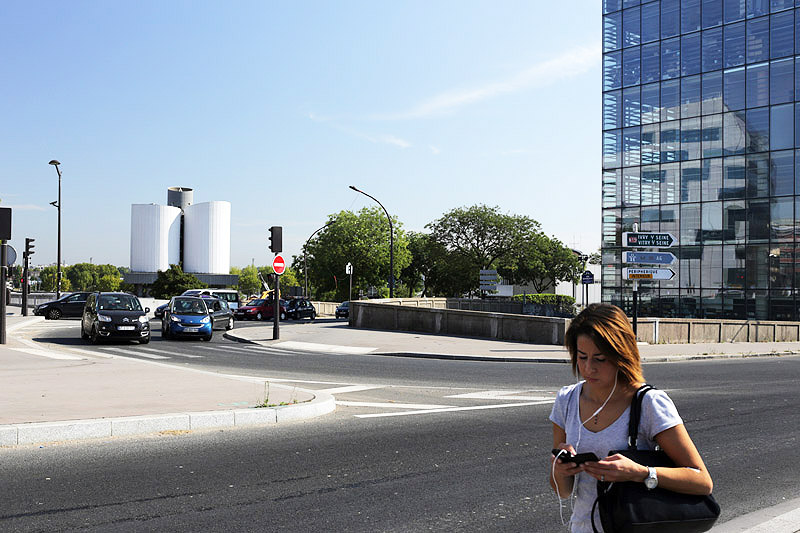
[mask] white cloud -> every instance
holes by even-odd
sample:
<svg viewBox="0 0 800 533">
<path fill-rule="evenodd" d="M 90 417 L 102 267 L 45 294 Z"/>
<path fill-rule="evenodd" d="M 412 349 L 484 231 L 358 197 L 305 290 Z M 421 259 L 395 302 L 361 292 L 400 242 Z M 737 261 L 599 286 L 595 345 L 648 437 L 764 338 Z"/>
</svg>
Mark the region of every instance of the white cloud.
<svg viewBox="0 0 800 533">
<path fill-rule="evenodd" d="M 344 133 L 358 138 L 363 139 L 375 144 L 386 144 L 398 147 L 404 149 L 411 147 L 412 143 L 406 140 L 391 134 L 368 134 L 348 126 L 338 123 L 338 119 L 332 117 L 322 116 L 316 114 L 312 112 L 308 112 L 306 116 L 310 120 L 314 122 L 327 123 L 332 127 Z"/>
<path fill-rule="evenodd" d="M 374 115 L 370 118 L 382 120 L 398 120 L 423 118 L 450 113 L 462 107 L 504 95 L 550 84 L 579 75 L 599 65 L 601 58 L 600 46 L 596 44 L 575 48 L 551 59 L 535 65 L 522 71 L 508 79 L 494 82 L 481 86 L 471 88 L 446 91 L 422 102 L 407 111 L 398 113 Z"/>
<path fill-rule="evenodd" d="M 429 147 L 433 155 L 438 155 L 441 153 L 441 149 L 433 145 L 430 145 Z"/>
<path fill-rule="evenodd" d="M 367 137 L 370 141 L 377 143 L 382 143 L 397 146 L 404 149 L 411 147 L 411 143 L 403 139 L 388 134 L 386 135 L 379 135 L 376 137 Z"/>
</svg>

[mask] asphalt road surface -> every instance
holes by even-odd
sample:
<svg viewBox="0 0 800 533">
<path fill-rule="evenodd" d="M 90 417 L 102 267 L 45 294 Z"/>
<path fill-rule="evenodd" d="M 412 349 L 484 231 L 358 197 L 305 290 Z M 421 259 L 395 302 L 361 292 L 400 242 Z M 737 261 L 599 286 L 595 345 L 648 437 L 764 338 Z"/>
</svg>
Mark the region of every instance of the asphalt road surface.
<svg viewBox="0 0 800 533">
<path fill-rule="evenodd" d="M 546 479 L 552 431 L 548 419 L 553 391 L 572 380 L 567 365 L 469 362 L 298 353 L 282 355 L 243 349 L 217 335 L 212 343 L 171 343 L 160 351 L 171 363 L 272 376 L 310 388 L 336 390 L 337 412 L 318 419 L 260 429 L 214 431 L 0 449 L 3 487 L 0 497 L 0 531 L 201 531 L 422 531 L 561 531 L 559 507 Z M 669 391 L 712 474 L 724 520 L 800 496 L 796 475 L 800 454 L 797 443 L 800 358 L 788 357 L 645 365 L 647 381 Z M 35 339 L 56 344 L 72 342 L 71 323 L 37 332 Z M 202 345 L 223 349 L 204 358 L 180 358 L 183 348 L 194 354 Z M 426 405 L 449 406 L 453 409 L 429 413 Z M 147 348 L 161 349 L 156 337 Z"/>
</svg>

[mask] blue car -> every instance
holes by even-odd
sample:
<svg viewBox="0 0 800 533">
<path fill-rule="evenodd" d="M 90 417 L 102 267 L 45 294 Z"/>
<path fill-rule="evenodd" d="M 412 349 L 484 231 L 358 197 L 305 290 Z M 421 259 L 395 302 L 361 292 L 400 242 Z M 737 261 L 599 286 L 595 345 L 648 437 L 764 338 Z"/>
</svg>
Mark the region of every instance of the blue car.
<svg viewBox="0 0 800 533">
<path fill-rule="evenodd" d="M 205 341 L 211 341 L 213 334 L 213 320 L 205 299 L 191 296 L 176 296 L 171 299 L 163 314 L 161 334 L 163 339 L 170 339 L 180 337 L 199 337 Z"/>
</svg>

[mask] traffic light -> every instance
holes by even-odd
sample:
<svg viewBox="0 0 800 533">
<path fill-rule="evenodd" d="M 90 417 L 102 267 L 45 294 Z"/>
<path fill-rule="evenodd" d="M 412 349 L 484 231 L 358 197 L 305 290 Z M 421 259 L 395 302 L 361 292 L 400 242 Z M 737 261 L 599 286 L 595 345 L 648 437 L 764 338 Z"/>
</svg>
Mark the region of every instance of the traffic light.
<svg viewBox="0 0 800 533">
<path fill-rule="evenodd" d="M 26 238 L 25 241 L 25 254 L 28 258 L 31 254 L 35 253 L 33 250 L 34 247 L 33 242 L 36 240 L 32 238 Z"/>
<path fill-rule="evenodd" d="M 269 241 L 270 239 L 270 250 L 274 253 L 278 253 L 282 251 L 282 226 L 273 226 L 269 228 L 270 234 Z"/>
</svg>

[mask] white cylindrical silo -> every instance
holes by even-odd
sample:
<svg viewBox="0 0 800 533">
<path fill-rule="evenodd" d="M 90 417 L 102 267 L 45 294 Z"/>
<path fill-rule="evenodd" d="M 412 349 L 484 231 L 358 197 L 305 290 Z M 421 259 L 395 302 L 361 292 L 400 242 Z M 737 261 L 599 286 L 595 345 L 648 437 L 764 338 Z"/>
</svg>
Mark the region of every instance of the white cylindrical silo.
<svg viewBox="0 0 800 533">
<path fill-rule="evenodd" d="M 130 269 L 135 272 L 149 272 L 166 271 L 171 264 L 178 264 L 180 255 L 180 219 L 181 211 L 178 207 L 163 206 L 152 204 L 132 204 L 131 209 L 131 236 Z"/>
<path fill-rule="evenodd" d="M 230 228 L 231 206 L 230 202 L 224 201 L 214 201 L 189 205 L 184 210 L 184 272 L 192 273 L 230 274 Z"/>
</svg>

